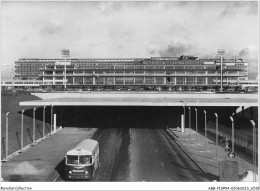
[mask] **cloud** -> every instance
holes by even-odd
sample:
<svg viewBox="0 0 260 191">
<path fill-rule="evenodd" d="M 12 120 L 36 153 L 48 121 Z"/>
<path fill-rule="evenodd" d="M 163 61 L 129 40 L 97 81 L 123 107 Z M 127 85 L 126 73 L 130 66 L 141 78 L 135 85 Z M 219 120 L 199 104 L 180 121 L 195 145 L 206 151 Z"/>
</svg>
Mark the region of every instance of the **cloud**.
<svg viewBox="0 0 260 191">
<path fill-rule="evenodd" d="M 23 37 L 20 39 L 20 43 L 22 43 L 26 42 L 28 38 L 27 37 Z"/>
<path fill-rule="evenodd" d="M 157 51 L 155 49 L 149 48 L 148 47 L 147 52 L 151 55 L 153 55 L 157 53 Z"/>
<path fill-rule="evenodd" d="M 244 57 L 248 55 L 249 53 L 249 49 L 247 48 L 243 48 L 245 49 L 240 50 L 238 54 L 239 57 Z"/>
<path fill-rule="evenodd" d="M 220 17 L 233 17 L 238 14 L 244 13 L 248 15 L 257 15 L 258 13 L 258 2 L 256 1 L 250 2 L 246 2 L 240 1 L 242 2 L 233 1 L 235 2 L 228 2 L 225 7 L 223 11 L 221 12 Z"/>
<path fill-rule="evenodd" d="M 62 30 L 63 27 L 60 21 L 56 20 L 49 20 L 44 23 L 43 24 L 43 25 L 40 30 L 40 34 L 45 35 L 52 35 L 58 33 Z"/>
<path fill-rule="evenodd" d="M 123 8 L 123 4 L 119 2 L 106 2 L 108 3 L 103 4 L 105 3 L 100 4 L 99 8 L 102 14 L 106 16 L 109 16 L 111 14 L 120 12 Z"/>
<path fill-rule="evenodd" d="M 258 48 L 256 46 L 252 45 L 249 46 L 244 48 L 239 51 L 238 52 L 238 57 L 242 58 L 248 63 L 248 67 L 249 79 L 255 79 L 258 74 Z"/>
<path fill-rule="evenodd" d="M 258 1 L 252 1 L 251 3 L 250 1 L 249 7 L 247 13 L 249 15 L 258 15 Z"/>
<path fill-rule="evenodd" d="M 173 43 L 172 41 L 171 44 L 168 45 L 166 49 L 159 50 L 158 52 L 160 56 L 165 57 L 172 57 L 179 56 L 183 54 L 187 54 L 192 47 L 192 45 L 188 42 L 182 39 L 183 40 L 179 40 Z"/>
<path fill-rule="evenodd" d="M 223 17 L 227 17 L 234 16 L 235 12 L 236 14 L 237 9 L 241 8 L 243 6 L 243 2 L 229 2 L 225 7 L 223 11 L 222 11 L 220 16 Z"/>
</svg>

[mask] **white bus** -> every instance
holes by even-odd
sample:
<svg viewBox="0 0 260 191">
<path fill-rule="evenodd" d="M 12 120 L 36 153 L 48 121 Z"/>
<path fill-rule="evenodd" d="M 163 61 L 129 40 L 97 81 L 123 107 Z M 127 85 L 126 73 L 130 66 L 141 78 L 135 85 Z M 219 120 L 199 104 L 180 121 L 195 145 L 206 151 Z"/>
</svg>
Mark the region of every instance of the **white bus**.
<svg viewBox="0 0 260 191">
<path fill-rule="evenodd" d="M 99 163 L 99 145 L 97 141 L 90 139 L 86 139 L 82 141 L 76 146 L 76 147 L 66 153 L 65 160 L 65 169 L 66 177 L 69 179 L 90 179 L 94 177 L 94 175 Z"/>
</svg>

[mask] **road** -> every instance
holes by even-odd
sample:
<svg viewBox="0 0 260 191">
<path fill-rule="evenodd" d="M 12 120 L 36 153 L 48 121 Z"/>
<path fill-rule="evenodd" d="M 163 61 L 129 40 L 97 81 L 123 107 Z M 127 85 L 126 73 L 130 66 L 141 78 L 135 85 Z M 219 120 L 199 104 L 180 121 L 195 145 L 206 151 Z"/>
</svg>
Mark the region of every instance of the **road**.
<svg viewBox="0 0 260 191">
<path fill-rule="evenodd" d="M 103 181 L 101 182 L 109 181 L 118 182 L 123 181 L 123 182 L 153 181 L 151 182 L 161 181 L 178 182 L 176 181 L 186 182 L 190 181 L 195 182 L 210 181 L 202 171 L 198 167 L 179 147 L 169 136 L 163 129 L 152 129 L 130 128 L 110 128 L 104 130 L 97 139 L 100 145 L 100 165 L 92 181 Z"/>
</svg>

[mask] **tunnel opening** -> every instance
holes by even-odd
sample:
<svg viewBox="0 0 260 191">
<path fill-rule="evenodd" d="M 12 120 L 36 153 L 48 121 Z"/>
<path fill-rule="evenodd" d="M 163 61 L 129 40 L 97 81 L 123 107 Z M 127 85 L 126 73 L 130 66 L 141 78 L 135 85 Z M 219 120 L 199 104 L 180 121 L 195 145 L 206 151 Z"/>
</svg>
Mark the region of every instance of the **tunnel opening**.
<svg viewBox="0 0 260 191">
<path fill-rule="evenodd" d="M 62 116 L 59 117 L 58 122 L 61 121 L 63 127 L 78 127 L 101 128 L 150 128 L 155 129 L 171 127 L 180 127 L 181 123 L 180 118 L 175 116 L 180 116 L 182 112 L 182 107 L 159 107 L 151 106 L 153 107 L 137 106 L 106 106 L 102 107 L 98 106 L 92 106 L 84 107 L 76 106 L 74 107 L 59 107 L 62 112 Z"/>
</svg>

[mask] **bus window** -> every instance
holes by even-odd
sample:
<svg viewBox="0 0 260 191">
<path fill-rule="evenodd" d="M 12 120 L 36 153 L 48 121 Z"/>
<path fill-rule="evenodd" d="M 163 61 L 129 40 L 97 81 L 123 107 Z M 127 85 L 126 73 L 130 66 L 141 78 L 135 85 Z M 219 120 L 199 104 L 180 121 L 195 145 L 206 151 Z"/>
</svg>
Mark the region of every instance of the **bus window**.
<svg viewBox="0 0 260 191">
<path fill-rule="evenodd" d="M 79 164 L 91 164 L 92 163 L 92 159 L 91 155 L 82 155 L 84 156 L 80 156 L 79 159 Z"/>
<path fill-rule="evenodd" d="M 78 156 L 76 155 L 77 156 L 69 155 L 67 157 L 67 164 L 78 164 Z"/>
</svg>

